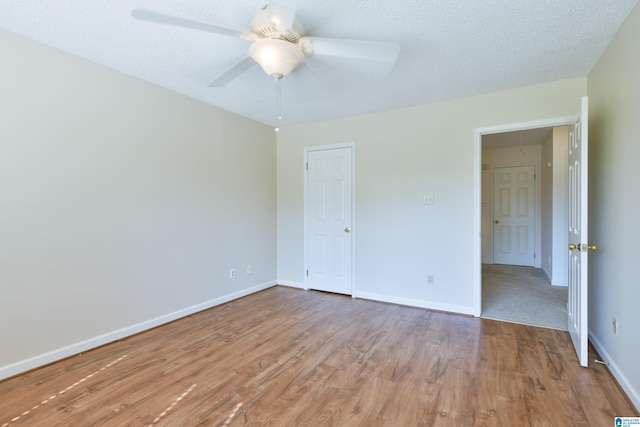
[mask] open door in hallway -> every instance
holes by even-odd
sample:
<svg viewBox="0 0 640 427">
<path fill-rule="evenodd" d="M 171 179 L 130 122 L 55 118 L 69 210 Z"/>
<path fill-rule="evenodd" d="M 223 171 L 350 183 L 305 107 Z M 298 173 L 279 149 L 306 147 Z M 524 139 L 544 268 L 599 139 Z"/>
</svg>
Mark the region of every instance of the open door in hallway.
<svg viewBox="0 0 640 427">
<path fill-rule="evenodd" d="M 583 97 L 575 122 L 569 126 L 569 229 L 568 233 L 569 251 L 568 301 L 567 305 L 568 317 L 568 329 L 581 365 L 588 366 L 588 251 L 598 249 L 588 244 L 588 97 Z"/>
</svg>

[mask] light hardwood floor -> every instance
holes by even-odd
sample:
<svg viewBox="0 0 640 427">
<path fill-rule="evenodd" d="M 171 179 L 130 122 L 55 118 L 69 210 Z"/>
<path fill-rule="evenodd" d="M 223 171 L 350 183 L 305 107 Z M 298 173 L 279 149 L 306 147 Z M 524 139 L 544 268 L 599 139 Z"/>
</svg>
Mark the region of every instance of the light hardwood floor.
<svg viewBox="0 0 640 427">
<path fill-rule="evenodd" d="M 638 416 L 637 412 L 603 365 L 592 364 L 586 369 L 579 366 L 566 332 L 386 304 L 312 291 L 275 287 L 13 378 L 0 382 L 0 427 L 48 426 L 435 426 L 612 426 L 614 416 Z"/>
</svg>

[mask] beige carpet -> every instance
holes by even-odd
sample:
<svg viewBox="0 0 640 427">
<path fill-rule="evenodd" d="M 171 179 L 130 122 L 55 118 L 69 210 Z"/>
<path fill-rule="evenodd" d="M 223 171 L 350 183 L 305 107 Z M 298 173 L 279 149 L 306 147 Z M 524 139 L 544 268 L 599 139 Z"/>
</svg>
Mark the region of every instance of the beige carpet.
<svg viewBox="0 0 640 427">
<path fill-rule="evenodd" d="M 545 327 L 563 330 L 567 330 L 567 288 L 551 285 L 542 270 L 531 267 L 483 264 L 482 269 L 482 313 L 481 317 Z"/>
</svg>

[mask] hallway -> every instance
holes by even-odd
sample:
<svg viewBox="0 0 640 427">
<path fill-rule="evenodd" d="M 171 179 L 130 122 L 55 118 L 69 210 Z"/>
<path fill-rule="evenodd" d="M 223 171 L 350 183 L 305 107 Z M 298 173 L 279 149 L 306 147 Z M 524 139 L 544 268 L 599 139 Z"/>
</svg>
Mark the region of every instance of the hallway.
<svg viewBox="0 0 640 427">
<path fill-rule="evenodd" d="M 545 327 L 562 330 L 567 330 L 567 287 L 552 286 L 542 270 L 536 268 L 506 265 L 488 264 L 482 264 L 482 312 L 481 317 L 485 318 Z"/>
</svg>

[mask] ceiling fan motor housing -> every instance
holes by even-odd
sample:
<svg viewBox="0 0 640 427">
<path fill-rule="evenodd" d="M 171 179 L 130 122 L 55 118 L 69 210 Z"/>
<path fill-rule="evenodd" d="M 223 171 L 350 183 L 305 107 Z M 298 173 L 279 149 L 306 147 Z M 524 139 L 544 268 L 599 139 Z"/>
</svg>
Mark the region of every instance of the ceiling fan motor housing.
<svg viewBox="0 0 640 427">
<path fill-rule="evenodd" d="M 293 28 L 278 28 L 279 24 L 274 18 L 276 15 L 272 9 L 273 5 L 268 5 L 254 16 L 251 22 L 251 30 L 261 38 L 280 39 L 293 43 L 298 43 L 303 33 L 303 29 L 300 23 L 295 18 L 291 26 Z"/>
</svg>

